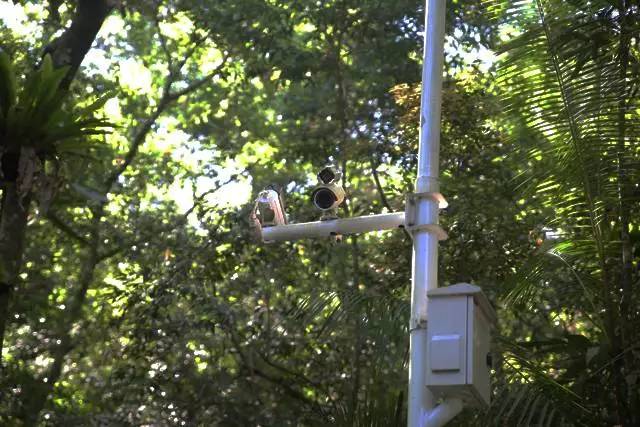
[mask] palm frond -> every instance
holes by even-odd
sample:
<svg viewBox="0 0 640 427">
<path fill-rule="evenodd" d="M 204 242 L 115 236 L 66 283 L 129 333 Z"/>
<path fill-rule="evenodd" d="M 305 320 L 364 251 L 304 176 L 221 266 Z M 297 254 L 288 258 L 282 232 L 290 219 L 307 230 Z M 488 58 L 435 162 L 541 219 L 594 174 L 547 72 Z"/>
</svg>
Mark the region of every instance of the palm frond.
<svg viewBox="0 0 640 427">
<path fill-rule="evenodd" d="M 356 412 L 352 413 L 343 405 L 339 406 L 336 412 L 330 415 L 332 425 L 344 427 L 381 427 L 400 426 L 406 424 L 405 412 L 401 402 L 398 397 L 387 391 L 381 391 L 375 394 L 369 394 L 363 403 L 359 405 Z"/>
<path fill-rule="evenodd" d="M 498 369 L 499 383 L 495 385 L 497 391 L 493 398 L 491 406 L 482 420 L 483 425 L 544 426 L 550 425 L 557 426 L 585 425 L 584 420 L 594 416 L 593 411 L 586 407 L 579 396 L 549 374 L 547 369 L 534 362 L 534 357 L 526 347 L 503 338 L 498 342 L 501 352 L 502 363 Z M 572 344 L 571 340 L 555 340 L 548 343 L 545 352 L 555 347 L 562 349 L 567 348 L 567 343 Z"/>
<path fill-rule="evenodd" d="M 523 174 L 528 177 L 528 194 L 554 213 L 547 226 L 563 228 L 565 237 L 574 241 L 562 249 L 565 256 L 590 260 L 588 271 L 602 273 L 606 261 L 618 251 L 617 238 L 612 234 L 620 203 L 635 203 L 639 201 L 637 193 L 621 190 L 627 183 L 620 181 L 638 173 L 638 150 L 628 149 L 639 144 L 640 116 L 637 112 L 640 105 L 637 97 L 631 96 L 634 84 L 622 68 L 617 54 L 621 41 L 616 20 L 611 18 L 611 6 L 607 2 L 539 0 L 505 1 L 486 1 L 487 8 L 501 22 L 518 23 L 523 29 L 522 33 L 504 44 L 501 49 L 502 56 L 498 80 L 501 86 L 505 87 L 506 113 L 516 118 L 532 136 L 525 141 L 514 139 L 513 143 L 522 149 L 527 166 Z M 521 300 L 533 297 L 538 281 L 522 282 L 510 300 Z M 543 267 L 533 262 L 529 279 L 535 279 Z"/>
<path fill-rule="evenodd" d="M 53 153 L 57 143 L 71 139 L 81 139 L 88 136 L 107 133 L 112 126 L 107 120 L 95 117 L 95 113 L 113 95 L 109 93 L 102 96 L 85 108 L 75 110 L 63 106 L 66 97 L 60 90 L 60 84 L 66 73 L 66 68 L 54 68 L 50 55 L 45 55 L 40 68 L 25 79 L 22 87 L 18 90 L 15 73 L 9 57 L 4 52 L 0 52 L 0 132 L 4 137 L 5 150 L 16 150 L 20 146 L 32 146 L 47 154 Z"/>
<path fill-rule="evenodd" d="M 402 332 L 406 326 L 410 307 L 405 300 L 389 295 L 383 295 L 370 293 L 356 289 L 347 289 L 339 291 L 321 291 L 308 296 L 302 300 L 289 315 L 300 320 L 304 324 L 317 324 L 316 332 L 318 336 L 344 326 L 346 320 L 355 316 L 367 317 L 363 314 L 372 311 L 383 314 L 374 320 L 365 318 L 365 325 L 371 321 L 377 325 L 370 330 L 370 334 L 382 337 L 387 336 L 396 336 Z M 381 326 L 382 321 L 390 328 L 396 332 L 388 334 L 387 328 Z"/>
</svg>

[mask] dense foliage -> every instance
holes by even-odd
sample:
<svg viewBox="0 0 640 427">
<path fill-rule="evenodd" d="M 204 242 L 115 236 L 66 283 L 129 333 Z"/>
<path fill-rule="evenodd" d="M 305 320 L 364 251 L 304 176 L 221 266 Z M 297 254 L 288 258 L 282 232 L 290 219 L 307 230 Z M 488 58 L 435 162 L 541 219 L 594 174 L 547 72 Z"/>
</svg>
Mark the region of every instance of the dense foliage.
<svg viewBox="0 0 640 427">
<path fill-rule="evenodd" d="M 393 426 L 405 424 L 411 237 L 392 232 L 346 237 L 343 242 L 316 240 L 264 245 L 254 241 L 248 220 L 255 194 L 270 184 L 282 189 L 291 221 L 317 219 L 308 199 L 318 168 L 330 162 L 340 166 L 348 198 L 339 215 L 346 216 L 401 210 L 415 178 L 424 7 L 422 2 L 258 0 L 208 2 L 187 0 L 53 0 L 45 1 L 0 2 L 0 153 L 2 202 L 0 224 L 0 425 L 300 425 Z M 450 203 L 441 218 L 450 238 L 440 246 L 440 286 L 466 281 L 482 286 L 498 309 L 500 324 L 495 337 L 493 404 L 486 410 L 466 410 L 453 425 L 637 425 L 640 420 L 638 321 L 639 192 L 638 7 L 626 1 L 448 1 L 442 140 L 442 190 Z"/>
</svg>

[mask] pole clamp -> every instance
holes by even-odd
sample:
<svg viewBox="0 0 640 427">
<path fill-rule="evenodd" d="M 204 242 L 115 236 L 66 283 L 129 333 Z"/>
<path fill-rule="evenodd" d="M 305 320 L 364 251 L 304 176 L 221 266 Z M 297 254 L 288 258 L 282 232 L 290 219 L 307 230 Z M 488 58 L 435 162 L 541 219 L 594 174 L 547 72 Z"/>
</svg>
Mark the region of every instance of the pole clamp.
<svg viewBox="0 0 640 427">
<path fill-rule="evenodd" d="M 438 206 L 440 209 L 444 209 L 448 207 L 448 203 L 442 194 L 438 192 L 419 192 L 415 193 L 407 193 L 406 198 L 407 202 L 411 201 L 410 202 L 416 205 L 418 200 L 423 198 L 432 200 L 438 202 Z"/>
<path fill-rule="evenodd" d="M 413 238 L 414 232 L 423 231 L 434 233 L 440 241 L 445 240 L 449 237 L 446 232 L 439 224 L 417 224 L 417 208 L 419 200 L 424 199 L 428 199 L 437 202 L 440 209 L 446 208 L 448 205 L 441 193 L 435 192 L 424 192 L 420 193 L 409 193 L 406 195 L 405 206 L 405 228 Z"/>
<path fill-rule="evenodd" d="M 423 329 L 427 329 L 427 320 L 422 318 L 412 318 L 410 321 L 410 327 L 409 331 L 410 333 L 413 331 Z"/>
</svg>

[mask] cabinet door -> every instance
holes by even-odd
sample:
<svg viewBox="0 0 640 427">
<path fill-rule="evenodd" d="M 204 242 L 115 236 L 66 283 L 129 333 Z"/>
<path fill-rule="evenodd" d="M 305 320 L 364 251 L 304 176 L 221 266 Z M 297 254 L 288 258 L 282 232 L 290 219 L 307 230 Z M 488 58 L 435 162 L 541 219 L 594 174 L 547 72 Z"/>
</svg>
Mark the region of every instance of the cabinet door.
<svg viewBox="0 0 640 427">
<path fill-rule="evenodd" d="M 427 386 L 462 386 L 466 383 L 467 357 L 467 315 L 468 311 L 467 302 L 469 298 L 465 295 L 457 295 L 429 299 L 427 333 L 428 337 L 427 346 Z"/>
</svg>

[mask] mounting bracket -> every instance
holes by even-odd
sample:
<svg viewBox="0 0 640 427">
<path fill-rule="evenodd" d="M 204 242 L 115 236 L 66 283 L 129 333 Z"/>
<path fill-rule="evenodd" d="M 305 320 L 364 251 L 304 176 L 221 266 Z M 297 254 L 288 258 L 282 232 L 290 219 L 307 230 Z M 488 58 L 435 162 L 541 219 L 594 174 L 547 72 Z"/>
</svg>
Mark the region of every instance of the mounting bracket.
<svg viewBox="0 0 640 427">
<path fill-rule="evenodd" d="M 418 231 L 427 231 L 435 234 L 440 241 L 448 239 L 448 235 L 444 229 L 438 224 L 417 224 L 417 210 L 418 202 L 422 199 L 428 199 L 438 203 L 438 208 L 443 209 L 449 205 L 442 194 L 438 192 L 423 192 L 421 193 L 409 193 L 406 195 L 405 206 L 405 229 L 409 232 L 411 236 Z"/>
</svg>

